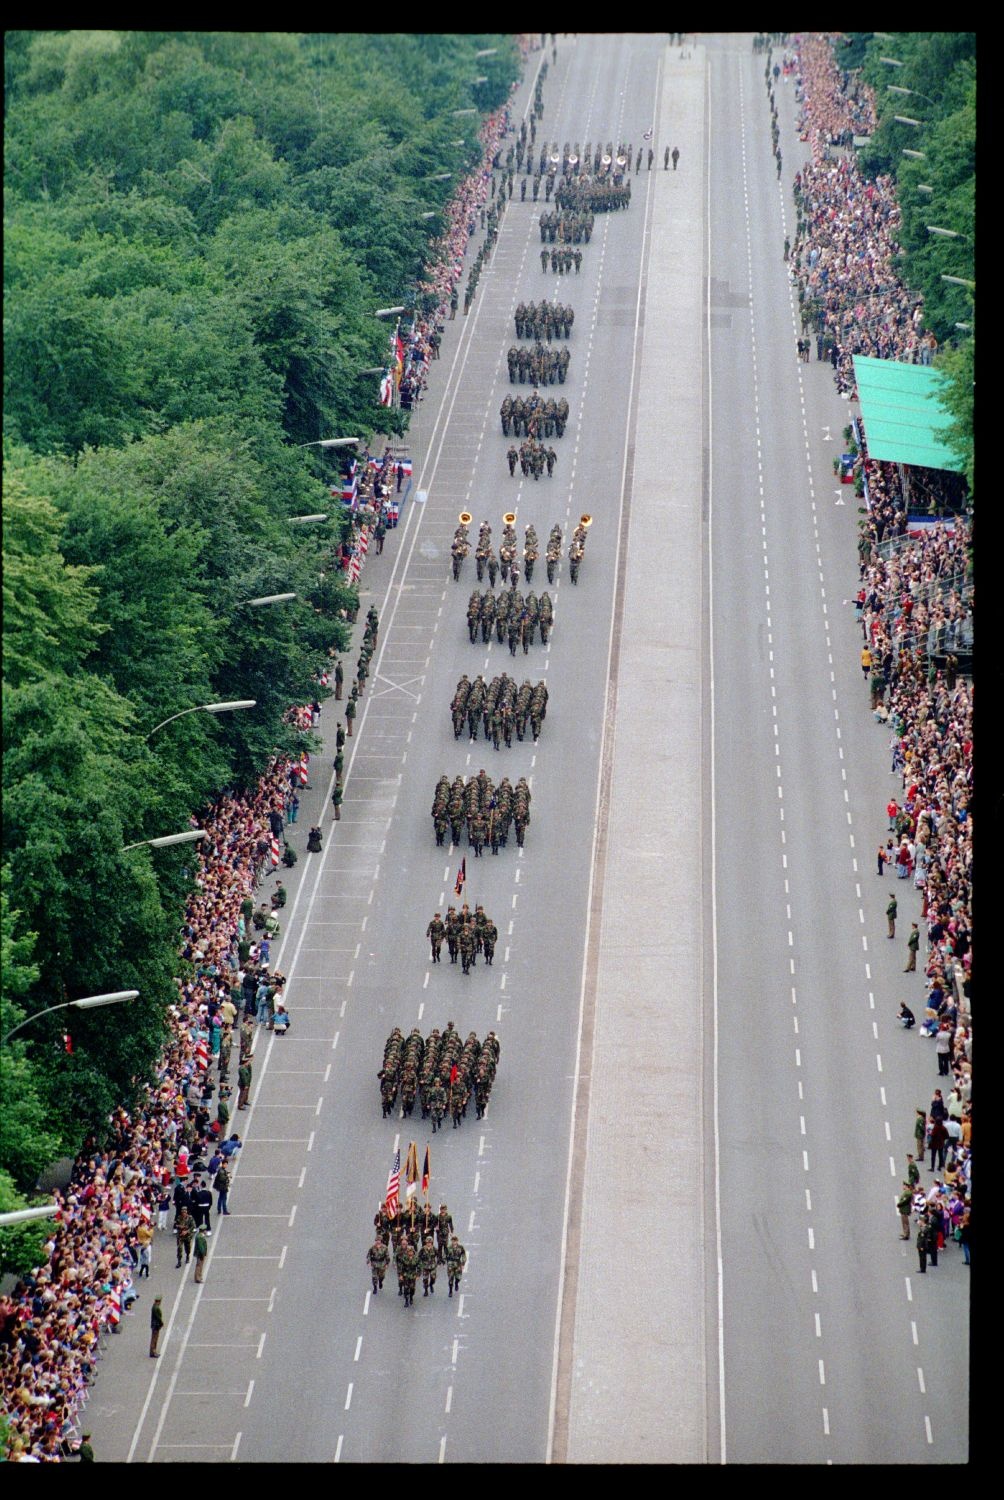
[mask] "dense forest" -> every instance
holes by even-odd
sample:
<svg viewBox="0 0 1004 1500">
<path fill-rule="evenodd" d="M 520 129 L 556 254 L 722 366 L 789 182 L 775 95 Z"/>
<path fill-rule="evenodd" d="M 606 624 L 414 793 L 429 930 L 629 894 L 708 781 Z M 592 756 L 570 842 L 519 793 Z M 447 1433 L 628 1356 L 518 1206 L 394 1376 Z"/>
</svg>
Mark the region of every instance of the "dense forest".
<svg viewBox="0 0 1004 1500">
<path fill-rule="evenodd" d="M 520 64 L 513 38 L 496 35 L 391 35 L 10 31 L 5 36 L 5 210 L 3 826 L 3 1035 L 33 1012 L 82 996 L 135 987 L 135 1005 L 41 1019 L 3 1049 L 0 1202 L 4 1204 L 152 1075 L 177 974 L 179 916 L 192 873 L 192 849 L 122 851 L 128 843 L 182 830 L 219 790 L 248 781 L 273 753 L 303 741 L 282 719 L 289 705 L 311 701 L 328 648 L 344 643 L 339 616 L 353 601 L 333 561 L 345 523 L 327 493 L 335 467 L 316 439 L 402 430 L 402 414 L 377 407 L 378 377 L 361 373 L 385 360 L 389 329 L 373 313 L 386 305 L 414 306 L 416 279 L 432 255 L 451 185 L 479 159 L 476 116 L 504 102 Z M 163 720 L 197 705 L 254 698 L 255 710 L 216 716 L 197 711 L 150 735 Z M 296 600 L 257 610 L 248 601 L 283 591 Z M 328 523 L 303 527 L 291 518 L 328 510 Z"/>
<path fill-rule="evenodd" d="M 944 351 L 935 361 L 951 381 L 949 404 L 954 418 L 952 443 L 965 458 L 970 497 L 974 495 L 975 265 L 976 42 L 975 33 L 846 33 L 837 50 L 837 61 L 844 69 L 860 69 L 861 78 L 875 90 L 879 127 L 861 152 L 861 164 L 867 174 L 888 173 L 895 179 L 902 216 L 900 276 L 907 286 L 923 294 L 925 325 L 933 330 Z"/>
</svg>

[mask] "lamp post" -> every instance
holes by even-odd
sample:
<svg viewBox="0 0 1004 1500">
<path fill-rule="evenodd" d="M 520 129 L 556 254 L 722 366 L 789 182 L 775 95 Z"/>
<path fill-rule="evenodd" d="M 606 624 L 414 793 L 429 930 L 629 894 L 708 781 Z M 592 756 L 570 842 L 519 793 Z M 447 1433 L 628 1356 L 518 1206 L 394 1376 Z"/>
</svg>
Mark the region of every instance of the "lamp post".
<svg viewBox="0 0 1004 1500">
<path fill-rule="evenodd" d="M 327 438 L 297 445 L 300 447 L 315 446 L 326 448 L 345 446 L 358 445 L 361 440 L 359 437 L 342 437 L 340 438 Z"/>
<path fill-rule="evenodd" d="M 939 226 L 927 225 L 925 227 L 928 233 L 938 236 L 953 239 L 967 239 L 968 237 L 963 233 Z"/>
<path fill-rule="evenodd" d="M 313 514 L 293 516 L 287 518 L 289 524 L 294 525 L 301 525 L 326 522 L 329 518 L 328 513 L 317 513 Z"/>
<path fill-rule="evenodd" d="M 920 160 L 926 160 L 926 153 L 908 148 L 903 148 L 902 153 L 905 156 L 911 159 Z"/>
<path fill-rule="evenodd" d="M 453 116 L 456 117 L 472 115 L 476 115 L 478 112 L 475 107 L 467 107 L 465 108 L 456 109 L 452 111 Z"/>
<path fill-rule="evenodd" d="M 198 712 L 207 712 L 214 715 L 256 707 L 256 700 L 235 700 L 231 701 L 197 705 L 186 709 L 172 715 L 154 727 L 146 736 L 147 741 L 156 733 L 167 724 L 185 715 Z"/>
<path fill-rule="evenodd" d="M 903 61 L 890 57 L 884 56 L 880 56 L 878 60 L 881 63 L 888 66 L 899 67 L 903 67 L 904 65 Z"/>
<path fill-rule="evenodd" d="M 918 97 L 935 106 L 935 101 L 919 91 L 901 86 L 889 85 L 886 90 L 897 95 Z"/>
<path fill-rule="evenodd" d="M 921 121 L 915 118 L 897 115 L 893 116 L 895 122 L 918 128 L 922 128 L 926 122 Z"/>
<path fill-rule="evenodd" d="M 297 596 L 295 592 L 286 592 L 253 598 L 245 601 L 249 608 L 259 608 L 290 601 L 295 600 Z"/>
<path fill-rule="evenodd" d="M 944 282 L 965 287 L 971 290 L 975 288 L 975 281 L 948 274 L 942 273 L 940 279 Z"/>
<path fill-rule="evenodd" d="M 402 305 L 374 310 L 372 316 L 379 318 L 383 318 L 400 315 L 406 311 L 406 307 Z M 359 441 L 357 439 L 352 441 Z"/>
<path fill-rule="evenodd" d="M 16 1026 L 0 1040 L 0 1046 L 7 1044 L 18 1031 L 45 1015 L 68 1008 L 84 1010 L 133 1000 L 141 993 L 134 989 L 91 996 L 49 1007 L 30 1016 Z"/>
<path fill-rule="evenodd" d="M 498 50 L 497 48 L 491 48 L 487 49 L 481 49 L 474 54 L 475 58 L 478 59 L 496 55 Z"/>
<path fill-rule="evenodd" d="M 127 852 L 146 845 L 157 849 L 174 845 L 198 841 L 205 837 L 205 830 L 200 828 L 166 836 L 161 836 L 135 842 L 123 847 L 120 852 Z"/>
<path fill-rule="evenodd" d="M 39 1219 L 53 1217 L 60 1211 L 60 1204 L 53 1204 L 4 1213 L 0 1214 L 0 1229 Z"/>
</svg>

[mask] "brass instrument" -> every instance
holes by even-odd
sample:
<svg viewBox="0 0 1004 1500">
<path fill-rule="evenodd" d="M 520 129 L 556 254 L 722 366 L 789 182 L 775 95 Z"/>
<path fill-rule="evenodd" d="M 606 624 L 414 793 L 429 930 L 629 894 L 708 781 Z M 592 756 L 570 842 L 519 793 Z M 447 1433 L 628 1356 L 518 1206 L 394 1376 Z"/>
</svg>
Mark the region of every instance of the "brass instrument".
<svg viewBox="0 0 1004 1500">
<path fill-rule="evenodd" d="M 506 525 L 511 526 L 515 523 L 516 517 L 516 513 L 512 512 L 504 513 L 503 520 Z"/>
<path fill-rule="evenodd" d="M 587 528 L 592 524 L 593 519 L 591 515 L 587 514 L 582 514 L 580 517 L 580 526 Z"/>
<path fill-rule="evenodd" d="M 472 518 L 472 513 L 465 511 L 460 513 L 458 518 L 461 525 L 466 526 L 470 525 Z"/>
</svg>

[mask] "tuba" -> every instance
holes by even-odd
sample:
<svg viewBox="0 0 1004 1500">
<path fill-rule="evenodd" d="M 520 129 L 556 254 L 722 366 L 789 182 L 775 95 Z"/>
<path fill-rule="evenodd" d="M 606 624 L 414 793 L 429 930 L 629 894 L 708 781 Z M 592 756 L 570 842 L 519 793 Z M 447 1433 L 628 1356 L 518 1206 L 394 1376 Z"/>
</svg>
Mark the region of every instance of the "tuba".
<svg viewBox="0 0 1004 1500">
<path fill-rule="evenodd" d="M 512 512 L 504 513 L 503 520 L 508 527 L 514 525 L 516 518 L 516 513 Z"/>
<path fill-rule="evenodd" d="M 461 526 L 469 526 L 472 520 L 472 513 L 465 511 L 460 513 L 458 518 Z"/>
<path fill-rule="evenodd" d="M 591 526 L 593 518 L 590 514 L 586 513 L 580 516 L 580 526 L 587 528 Z"/>
</svg>

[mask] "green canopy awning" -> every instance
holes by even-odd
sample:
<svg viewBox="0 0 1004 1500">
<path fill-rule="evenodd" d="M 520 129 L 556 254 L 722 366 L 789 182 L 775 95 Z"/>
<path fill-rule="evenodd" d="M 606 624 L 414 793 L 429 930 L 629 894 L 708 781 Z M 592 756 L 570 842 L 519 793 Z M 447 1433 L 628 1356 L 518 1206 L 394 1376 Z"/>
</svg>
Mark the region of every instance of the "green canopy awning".
<svg viewBox="0 0 1004 1500">
<path fill-rule="evenodd" d="M 943 441 L 943 434 L 953 420 L 939 399 L 947 384 L 945 376 L 931 367 L 855 355 L 853 363 L 869 457 L 876 460 L 962 472 L 965 464 Z"/>
</svg>

